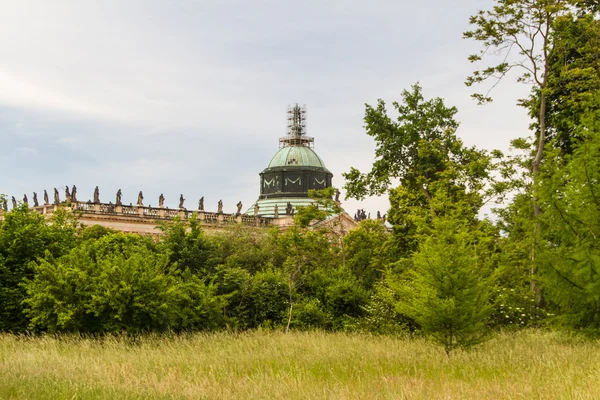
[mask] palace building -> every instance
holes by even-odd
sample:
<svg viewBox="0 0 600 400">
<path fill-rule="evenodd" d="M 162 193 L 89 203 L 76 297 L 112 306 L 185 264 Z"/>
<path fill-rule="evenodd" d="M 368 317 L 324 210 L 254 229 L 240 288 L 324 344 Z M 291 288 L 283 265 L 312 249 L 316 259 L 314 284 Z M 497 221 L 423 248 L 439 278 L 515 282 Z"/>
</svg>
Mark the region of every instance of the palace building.
<svg viewBox="0 0 600 400">
<path fill-rule="evenodd" d="M 92 200 L 86 202 L 77 200 L 77 187 L 65 188 L 64 200 L 60 199 L 59 191 L 55 188 L 52 203 L 46 191 L 41 205 L 35 192 L 30 202 L 25 194 L 22 201 L 31 205 L 32 209 L 49 217 L 61 207 L 71 208 L 77 214 L 79 221 L 85 225 L 100 225 L 120 231 L 144 234 L 161 234 L 157 223 L 178 218 L 185 220 L 193 218 L 198 219 L 206 230 L 222 229 L 228 226 L 238 224 L 250 227 L 261 228 L 272 226 L 278 226 L 284 229 L 294 224 L 294 213 L 299 207 L 311 204 L 314 200 L 309 197 L 309 190 L 314 189 L 318 190 L 332 187 L 332 174 L 314 150 L 314 138 L 306 136 L 306 109 L 297 104 L 287 109 L 287 134 L 279 139 L 279 149 L 263 171 L 259 173 L 260 181 L 260 193 L 257 201 L 243 214 L 241 200 L 237 205 L 237 213 L 223 213 L 223 204 L 220 200 L 216 211 L 205 211 L 203 198 L 199 200 L 197 209 L 191 210 L 184 207 L 184 200 L 182 194 L 178 208 L 170 209 L 164 206 L 164 198 L 161 193 L 158 208 L 144 205 L 142 192 L 139 193 L 136 205 L 124 205 L 121 201 L 121 189 L 116 193 L 115 202 L 101 202 L 97 186 Z M 345 212 L 332 216 L 326 221 L 314 222 L 313 227 L 328 224 L 343 233 L 355 227 L 357 222 Z M 4 212 L 8 211 L 8 205 L 6 200 L 0 210 L 0 221 Z M 13 207 L 17 207 L 17 202 L 13 195 L 12 200 Z M 338 201 L 339 192 L 334 200 Z"/>
</svg>

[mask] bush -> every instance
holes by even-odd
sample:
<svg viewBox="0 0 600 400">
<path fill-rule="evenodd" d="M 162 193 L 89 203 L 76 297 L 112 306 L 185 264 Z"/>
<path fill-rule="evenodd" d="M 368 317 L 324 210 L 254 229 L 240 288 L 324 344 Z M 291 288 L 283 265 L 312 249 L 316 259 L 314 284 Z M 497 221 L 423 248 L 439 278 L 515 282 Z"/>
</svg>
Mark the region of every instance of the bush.
<svg viewBox="0 0 600 400">
<path fill-rule="evenodd" d="M 205 285 L 188 271 L 183 273 L 169 267 L 167 255 L 153 252 L 141 237 L 119 233 L 105 236 L 84 246 L 73 249 L 68 255 L 55 259 L 49 254 L 35 265 L 35 277 L 26 284 L 28 297 L 25 301 L 28 307 L 27 312 L 31 319 L 31 328 L 50 331 L 107 332 L 136 332 L 154 330 L 208 329 L 218 326 L 220 311 L 223 305 L 222 299 L 215 297 L 213 288 Z"/>
</svg>

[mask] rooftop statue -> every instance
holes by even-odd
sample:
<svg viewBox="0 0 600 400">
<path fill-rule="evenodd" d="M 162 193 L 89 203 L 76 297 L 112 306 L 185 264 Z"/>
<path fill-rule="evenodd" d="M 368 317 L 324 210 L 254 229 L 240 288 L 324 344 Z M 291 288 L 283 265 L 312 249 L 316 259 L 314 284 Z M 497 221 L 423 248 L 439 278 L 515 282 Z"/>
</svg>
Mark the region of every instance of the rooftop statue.
<svg viewBox="0 0 600 400">
<path fill-rule="evenodd" d="M 138 195 L 137 204 L 139 206 L 143 206 L 143 194 L 141 190 Z"/>
<path fill-rule="evenodd" d="M 381 215 L 380 211 L 377 211 L 377 220 L 380 220 L 381 219 Z"/>
<path fill-rule="evenodd" d="M 184 209 L 184 203 L 185 199 L 181 193 L 180 195 L 179 204 L 179 208 L 182 209 Z"/>
<path fill-rule="evenodd" d="M 340 192 L 337 188 L 335 191 L 335 202 L 338 203 L 339 203 L 339 200 Z"/>
<path fill-rule="evenodd" d="M 217 213 L 222 214 L 223 212 L 223 204 L 222 200 L 219 200 L 218 204 L 218 208 Z"/>
<path fill-rule="evenodd" d="M 366 213 L 364 209 L 358 209 L 356 214 L 354 218 L 356 222 L 359 222 L 363 220 L 367 219 L 367 217 Z"/>
<path fill-rule="evenodd" d="M 286 215 L 293 215 L 293 207 L 291 203 L 289 202 L 288 201 L 286 208 L 285 213 L 286 211 Z"/>
<path fill-rule="evenodd" d="M 116 200 L 115 204 L 118 206 L 121 206 L 122 204 L 122 192 L 120 188 L 119 188 L 116 194 Z"/>
<path fill-rule="evenodd" d="M 71 203 L 71 194 L 69 188 L 69 186 L 66 186 L 65 189 L 65 198 L 67 203 Z"/>
<path fill-rule="evenodd" d="M 17 208 L 17 204 L 16 200 L 14 196 L 12 196 L 12 203 L 13 209 L 16 209 Z"/>
<path fill-rule="evenodd" d="M 165 199 L 163 194 L 161 193 L 159 197 L 158 203 L 159 202 L 158 206 L 160 207 L 164 207 L 164 201 Z"/>
<path fill-rule="evenodd" d="M 46 190 L 44 190 L 44 204 L 47 205 L 49 204 L 49 198 L 48 194 Z"/>
<path fill-rule="evenodd" d="M 278 218 L 279 213 L 278 206 L 276 203 L 274 210 L 274 217 L 277 218 Z"/>
<path fill-rule="evenodd" d="M 98 186 L 96 186 L 94 192 L 94 203 L 100 203 L 99 194 L 99 190 Z"/>
<path fill-rule="evenodd" d="M 241 210 L 243 206 L 241 201 L 239 201 L 236 206 L 237 206 L 237 210 L 236 215 L 240 215 L 241 214 Z"/>
<path fill-rule="evenodd" d="M 71 198 L 72 202 L 77 202 L 77 187 L 74 185 L 73 185 L 71 193 Z"/>
<path fill-rule="evenodd" d="M 259 207 L 260 208 L 258 204 L 256 203 L 254 207 L 254 215 L 257 216 L 258 216 L 259 211 Z"/>
<path fill-rule="evenodd" d="M 2 204 L 2 208 L 4 212 L 7 212 L 8 210 L 8 203 L 6 198 L 4 198 Z"/>
<path fill-rule="evenodd" d="M 37 194 L 36 192 L 33 192 L 33 197 L 34 207 L 38 207 L 39 205 L 38 201 Z"/>
<path fill-rule="evenodd" d="M 204 197 L 201 197 L 199 201 L 198 208 L 199 211 L 204 211 Z"/>
<path fill-rule="evenodd" d="M 26 194 L 24 194 L 23 198 L 23 202 L 24 204 L 28 204 L 28 198 Z"/>
<path fill-rule="evenodd" d="M 60 204 L 59 192 L 58 191 L 55 187 L 54 189 L 54 204 L 58 205 L 59 204 Z"/>
</svg>

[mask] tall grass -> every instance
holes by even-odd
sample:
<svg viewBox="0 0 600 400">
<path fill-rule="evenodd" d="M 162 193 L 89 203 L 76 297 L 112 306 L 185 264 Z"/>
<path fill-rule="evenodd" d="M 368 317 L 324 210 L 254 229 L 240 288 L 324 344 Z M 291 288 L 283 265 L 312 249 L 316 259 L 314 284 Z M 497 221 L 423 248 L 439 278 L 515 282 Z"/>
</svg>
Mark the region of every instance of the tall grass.
<svg viewBox="0 0 600 400">
<path fill-rule="evenodd" d="M 575 340 L 556 333 L 524 332 L 516 335 L 504 334 L 469 352 L 454 352 L 451 358 L 446 357 L 442 349 L 422 340 L 335 333 L 271 333 L 252 332 L 240 334 L 198 334 L 178 336 L 146 336 L 136 341 L 126 338 L 91 339 L 74 336 L 19 337 L 0 334 L 0 399 L 202 399 L 264 399 L 269 398 L 372 399 L 600 399 L 600 343 Z"/>
</svg>

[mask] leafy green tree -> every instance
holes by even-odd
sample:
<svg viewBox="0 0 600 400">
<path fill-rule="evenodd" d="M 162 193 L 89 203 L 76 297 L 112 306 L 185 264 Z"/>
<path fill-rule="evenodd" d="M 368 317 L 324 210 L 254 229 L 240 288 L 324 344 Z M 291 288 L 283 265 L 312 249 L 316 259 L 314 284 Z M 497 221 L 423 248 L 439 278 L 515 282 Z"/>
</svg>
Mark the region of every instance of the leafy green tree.
<svg viewBox="0 0 600 400">
<path fill-rule="evenodd" d="M 22 285 L 25 279 L 31 278 L 33 274 L 31 262 L 44 255 L 46 251 L 53 256 L 61 256 L 76 244 L 76 238 L 77 224 L 72 215 L 66 211 L 60 210 L 48 221 L 41 215 L 28 209 L 27 204 L 22 204 L 4 215 L 4 220 L 0 222 L 0 330 L 19 332 L 25 330 L 28 325 L 28 320 L 23 311 L 22 301 L 25 297 L 25 290 Z"/>
<path fill-rule="evenodd" d="M 543 205 L 542 221 L 546 232 L 540 247 L 540 264 L 549 302 L 556 304 L 561 315 L 560 319 L 566 326 L 588 330 L 596 334 L 600 333 L 600 278 L 598 274 L 600 270 L 600 246 L 598 240 L 600 236 L 600 192 L 597 187 L 600 180 L 600 96 L 596 95 L 594 104 L 582 121 L 577 133 L 581 143 L 574 144 L 572 156 L 560 155 L 560 148 L 549 154 L 550 161 L 540 191 L 540 200 Z"/>
<path fill-rule="evenodd" d="M 24 302 L 27 306 L 27 312 L 31 320 L 31 328 L 51 331 L 100 332 L 138 332 L 152 330 L 210 329 L 219 326 L 223 300 L 215 296 L 213 287 L 207 286 L 187 270 L 183 272 L 169 266 L 169 255 L 155 252 L 145 239 L 138 236 L 115 233 L 85 243 L 59 258 L 52 257 L 49 253 L 34 266 L 34 277 L 26 282 L 27 297 Z"/>
<path fill-rule="evenodd" d="M 182 271 L 188 269 L 193 273 L 200 276 L 207 277 L 212 276 L 214 264 L 213 261 L 214 250 L 210 240 L 206 238 L 199 221 L 194 214 L 189 220 L 185 221 L 178 219 L 159 225 L 164 235 L 159 242 L 159 248 L 161 252 L 167 252 L 169 255 L 169 261 L 172 265 L 176 263 L 178 268 Z"/>
<path fill-rule="evenodd" d="M 321 190 L 309 190 L 309 197 L 315 200 L 312 204 L 305 206 L 299 206 L 295 215 L 295 224 L 300 227 L 305 228 L 309 226 L 312 223 L 326 220 L 329 216 L 341 213 L 344 210 L 333 200 L 335 189 L 331 187 Z"/>
<path fill-rule="evenodd" d="M 353 168 L 343 176 L 348 180 L 345 186 L 349 197 L 361 199 L 368 195 L 379 195 L 389 192 L 390 204 L 388 219 L 393 226 L 397 247 L 396 252 L 400 258 L 416 250 L 416 228 L 414 217 L 427 213 L 431 219 L 448 211 L 443 208 L 452 207 L 452 202 L 433 202 L 437 191 L 443 191 L 444 195 L 459 202 L 465 201 L 470 204 L 462 210 L 474 218 L 483 203 L 481 192 L 488 182 L 491 159 L 484 151 L 465 147 L 456 134 L 458 123 L 454 118 L 457 111 L 454 107 L 447 108 L 441 98 L 425 100 L 418 84 L 402 93 L 403 103 L 392 103 L 398 115 L 395 121 L 388 114 L 385 103 L 380 99 L 376 107 L 366 106 L 365 122 L 368 135 L 372 136 L 376 142 L 375 159 L 371 172 L 363 173 Z M 396 179 L 400 184 L 393 188 Z M 435 204 L 442 206 L 436 210 Z"/>
<path fill-rule="evenodd" d="M 293 315 L 293 310 L 298 291 L 302 289 L 305 284 L 306 277 L 319 268 L 328 269 L 332 270 L 336 268 L 338 259 L 326 231 L 302 228 L 295 226 L 289 228 L 277 237 L 277 245 L 281 254 L 285 254 L 285 260 L 282 266 L 287 282 L 289 307 L 288 312 L 288 319 L 285 331 L 289 331 Z"/>
<path fill-rule="evenodd" d="M 548 88 L 550 73 L 550 54 L 553 48 L 553 40 L 557 20 L 571 12 L 572 0 L 494 0 L 494 6 L 488 11 L 481 10 L 470 18 L 470 24 L 474 26 L 473 30 L 464 33 L 464 38 L 473 39 L 483 44 L 483 50 L 468 57 L 471 62 L 478 62 L 488 55 L 503 56 L 498 64 L 474 72 L 466 81 L 467 86 L 491 80 L 494 82 L 493 87 L 513 70 L 520 71 L 517 81 L 533 85 L 533 93 L 539 96 L 532 111 L 537 129 L 535 139 L 535 154 L 531 162 L 531 173 L 534 183 L 538 183 L 540 170 L 547 137 L 547 122 Z M 534 278 L 536 274 L 535 252 L 533 248 L 530 267 L 531 287 L 539 305 L 541 301 L 540 287 Z M 536 191 L 537 185 L 532 185 L 532 200 L 534 216 L 537 220 L 542 212 Z M 488 93 L 473 95 L 481 104 L 492 100 Z M 539 237 L 541 226 L 537 223 L 534 235 L 534 248 Z M 527 100 L 521 100 L 522 105 L 531 106 L 532 102 Z"/>
<path fill-rule="evenodd" d="M 512 70 L 521 70 L 518 81 L 534 85 L 534 89 L 540 94 L 537 115 L 538 132 L 536 154 L 532 164 L 532 172 L 535 177 L 538 173 L 543 154 L 547 134 L 546 129 L 547 90 L 550 66 L 549 57 L 553 45 L 552 37 L 557 19 L 570 12 L 569 6 L 575 2 L 571 0 L 494 0 L 494 5 L 491 10 L 485 11 L 481 10 L 470 18 L 470 24 L 474 26 L 473 30 L 464 33 L 464 38 L 473 39 L 482 43 L 484 50 L 468 57 L 471 62 L 481 61 L 484 56 L 504 54 L 500 63 L 475 72 L 466 79 L 467 86 L 493 79 L 495 85 Z M 481 103 L 492 101 L 489 93 L 472 95 Z M 538 205 L 534 203 L 536 217 L 540 212 Z"/>
<path fill-rule="evenodd" d="M 208 238 L 213 249 L 214 255 L 214 261 L 229 268 L 241 268 L 253 274 L 263 270 L 268 264 L 279 268 L 283 263 L 284 255 L 279 253 L 277 248 L 275 236 L 278 234 L 273 231 L 255 230 L 242 225 L 238 225 L 225 228 L 223 231 L 213 233 Z"/>
<path fill-rule="evenodd" d="M 577 133 L 581 124 L 580 118 L 586 114 L 587 109 L 594 104 L 593 99 L 594 94 L 600 90 L 600 22 L 597 14 L 583 11 L 575 15 L 568 14 L 557 19 L 554 25 L 554 31 L 552 37 L 552 48 L 548 57 L 549 69 L 548 74 L 546 116 L 547 136 L 552 146 L 556 146 L 562 149 L 563 154 L 571 154 L 574 145 L 581 140 Z M 535 92 L 530 101 L 529 106 L 532 111 L 536 109 L 541 100 L 540 92 Z"/>
<path fill-rule="evenodd" d="M 366 219 L 358 223 L 358 227 L 352 230 L 346 235 L 344 239 L 347 255 L 347 267 L 366 289 L 371 289 L 377 281 L 381 279 L 388 261 L 386 245 L 390 235 L 382 221 Z"/>
<path fill-rule="evenodd" d="M 389 284 L 399 293 L 398 311 L 414 320 L 424 334 L 428 335 L 443 346 L 448 355 L 454 348 L 466 348 L 479 343 L 487 337 L 489 332 L 488 321 L 493 309 L 490 304 L 492 288 L 489 278 L 489 270 L 484 267 L 485 262 L 477 251 L 478 246 L 476 237 L 468 222 L 445 216 L 434 220 L 434 233 L 424 238 L 412 258 L 415 268 L 407 273 L 404 278 L 398 281 L 390 280 Z"/>
</svg>

